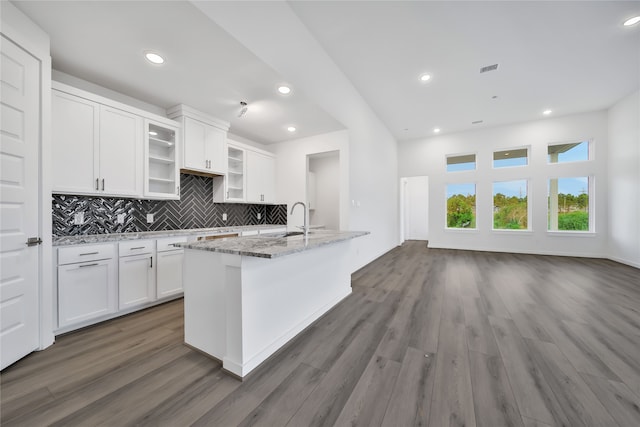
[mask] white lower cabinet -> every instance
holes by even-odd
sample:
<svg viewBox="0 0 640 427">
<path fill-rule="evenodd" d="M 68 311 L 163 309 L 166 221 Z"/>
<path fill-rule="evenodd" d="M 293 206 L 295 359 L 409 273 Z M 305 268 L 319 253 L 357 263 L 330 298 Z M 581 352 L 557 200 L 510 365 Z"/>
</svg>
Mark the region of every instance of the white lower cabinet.
<svg viewBox="0 0 640 427">
<path fill-rule="evenodd" d="M 153 251 L 147 253 L 127 256 L 122 256 L 122 244 L 121 242 L 119 264 L 119 309 L 122 310 L 155 301 L 156 266 L 154 262 L 155 255 Z"/>
<path fill-rule="evenodd" d="M 59 250 L 59 264 L 57 268 L 58 296 L 58 328 L 87 321 L 113 313 L 117 311 L 117 290 L 118 286 L 117 267 L 114 245 L 102 245 L 67 248 Z"/>
<path fill-rule="evenodd" d="M 157 239 L 157 268 L 156 297 L 159 299 L 182 293 L 183 291 L 183 266 L 184 250 L 173 246 L 173 243 L 186 242 L 187 237 L 171 237 L 173 238 Z"/>
</svg>

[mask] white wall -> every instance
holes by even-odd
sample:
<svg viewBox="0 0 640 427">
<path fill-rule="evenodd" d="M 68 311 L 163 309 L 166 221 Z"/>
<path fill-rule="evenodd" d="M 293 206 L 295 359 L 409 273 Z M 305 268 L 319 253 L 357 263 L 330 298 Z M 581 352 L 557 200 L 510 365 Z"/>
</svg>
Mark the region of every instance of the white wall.
<svg viewBox="0 0 640 427">
<path fill-rule="evenodd" d="M 401 143 L 398 150 L 400 176 L 429 175 L 429 195 L 429 247 L 512 252 L 603 257 L 606 251 L 607 233 L 607 112 L 603 111 L 548 119 L 524 123 L 446 135 Z M 547 233 L 547 183 L 549 178 L 568 176 L 588 176 L 595 175 L 594 192 L 590 195 L 595 204 L 595 233 Z M 529 180 L 529 201 L 532 213 L 529 220 L 532 231 L 492 231 L 492 185 L 494 181 L 504 181 L 524 178 Z M 445 191 L 446 183 L 476 182 L 477 231 L 467 230 L 445 230 L 446 206 Z M 547 160 L 547 143 L 580 141 L 593 139 L 593 153 L 591 161 L 548 165 Z M 529 166 L 493 170 L 492 165 L 492 154 L 495 149 L 530 146 Z M 456 154 L 477 153 L 477 171 L 445 173 L 445 155 Z"/>
<path fill-rule="evenodd" d="M 296 93 L 304 93 L 306 97 L 343 124 L 348 131 L 349 157 L 349 198 L 352 202 L 348 218 L 349 229 L 370 231 L 371 235 L 354 240 L 354 269 L 362 266 L 396 246 L 398 241 L 398 200 L 397 145 L 395 139 L 339 68 L 286 2 L 198 2 L 193 4 L 271 67 L 293 86 Z M 298 183 L 286 183 L 285 187 L 295 192 L 286 195 L 289 200 L 300 195 L 299 187 L 305 185 L 303 181 Z M 287 167 L 300 167 L 288 163 Z"/>
<path fill-rule="evenodd" d="M 316 198 L 315 209 L 310 212 L 310 225 L 322 225 L 326 228 L 335 230 L 340 229 L 340 165 L 338 152 L 333 152 L 328 155 L 311 156 L 309 159 L 309 170 L 315 174 Z"/>
<path fill-rule="evenodd" d="M 635 266 L 640 268 L 640 117 L 640 90 L 622 99 L 610 108 L 608 114 L 609 123 L 608 132 L 609 137 L 608 188 L 609 220 L 609 228 L 608 255 L 612 259 Z"/>
<path fill-rule="evenodd" d="M 277 156 L 276 163 L 276 180 L 277 202 L 286 203 L 289 209 L 296 201 L 307 202 L 306 184 L 307 166 L 307 156 L 332 151 L 339 151 L 339 175 L 338 179 L 340 191 L 339 228 L 347 229 L 349 222 L 349 140 L 347 131 L 339 131 L 331 133 L 269 145 Z M 301 209 L 297 208 L 292 216 L 288 210 L 288 227 L 303 225 L 303 214 Z"/>
</svg>

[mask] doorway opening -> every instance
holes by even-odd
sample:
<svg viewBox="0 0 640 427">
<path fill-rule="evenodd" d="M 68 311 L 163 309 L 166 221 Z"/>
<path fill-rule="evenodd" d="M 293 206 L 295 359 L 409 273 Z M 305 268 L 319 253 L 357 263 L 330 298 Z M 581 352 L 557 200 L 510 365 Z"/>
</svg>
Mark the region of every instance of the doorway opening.
<svg viewBox="0 0 640 427">
<path fill-rule="evenodd" d="M 429 202 L 429 180 L 428 176 L 417 176 L 415 177 L 404 177 L 400 179 L 400 244 L 406 240 L 428 240 Z"/>
<path fill-rule="evenodd" d="M 340 218 L 340 152 L 338 150 L 326 152 L 307 155 L 307 192 L 309 215 L 309 225 L 313 228 L 323 228 L 337 230 L 341 229 Z"/>
</svg>

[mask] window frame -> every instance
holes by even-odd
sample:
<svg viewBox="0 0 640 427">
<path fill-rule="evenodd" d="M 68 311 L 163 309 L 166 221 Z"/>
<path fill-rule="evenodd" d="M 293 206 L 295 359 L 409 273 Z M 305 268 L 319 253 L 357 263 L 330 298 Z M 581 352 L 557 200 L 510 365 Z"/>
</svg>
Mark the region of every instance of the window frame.
<svg viewBox="0 0 640 427">
<path fill-rule="evenodd" d="M 449 182 L 445 183 L 444 190 L 444 199 L 445 203 L 444 218 L 444 227 L 445 231 L 462 232 L 476 232 L 479 230 L 478 223 L 478 217 L 479 219 L 477 206 L 478 204 L 478 184 L 475 180 L 468 182 Z M 467 185 L 471 183 L 474 187 L 474 194 L 475 198 L 474 211 L 475 227 L 471 228 L 457 227 L 448 227 L 448 202 L 449 198 L 447 192 L 448 194 L 448 185 Z"/>
<path fill-rule="evenodd" d="M 467 173 L 474 172 L 478 170 L 478 152 L 468 152 L 464 153 L 449 154 L 445 155 L 445 173 Z M 472 169 L 456 171 L 449 171 L 448 168 L 449 165 L 448 160 L 450 158 L 470 156 L 472 155 L 474 156 L 474 168 Z"/>
<path fill-rule="evenodd" d="M 546 165 L 550 166 L 561 165 L 565 165 L 583 163 L 590 162 L 594 160 L 594 142 L 593 138 L 582 138 L 580 139 L 575 139 L 564 141 L 548 142 L 546 146 L 547 148 L 545 155 L 546 159 Z M 583 160 L 574 160 L 559 162 L 551 162 L 549 158 L 549 147 L 556 146 L 573 144 L 577 144 L 576 145 L 587 142 L 587 159 Z"/>
<path fill-rule="evenodd" d="M 596 231 L 595 226 L 595 182 L 596 178 L 594 174 L 577 175 L 573 174 L 571 175 L 555 175 L 547 177 L 547 187 L 546 191 L 547 195 L 547 222 L 546 231 L 547 235 L 566 236 L 568 235 L 583 236 L 595 235 Z M 551 217 L 550 213 L 550 186 L 551 180 L 555 179 L 558 180 L 565 178 L 587 178 L 588 202 L 587 206 L 588 218 L 588 230 L 554 230 L 550 229 L 550 221 Z"/>
<path fill-rule="evenodd" d="M 522 178 L 520 179 L 511 179 L 492 181 L 492 186 L 491 199 L 493 208 L 495 209 L 494 198 L 494 185 L 497 183 L 502 183 L 520 181 L 524 181 L 526 185 L 527 214 L 527 228 L 522 229 L 495 228 L 494 221 L 494 212 L 492 209 L 491 224 L 492 222 L 491 228 L 492 232 L 503 233 L 529 233 L 533 232 L 532 223 L 532 199 L 530 194 L 532 183 L 530 178 Z"/>
<path fill-rule="evenodd" d="M 492 150 L 492 170 L 506 169 L 519 168 L 524 168 L 530 166 L 531 154 L 531 148 L 530 144 L 525 146 L 519 146 Z M 495 153 L 502 152 L 521 150 L 526 150 L 526 164 L 524 165 L 500 166 L 496 167 L 494 157 Z"/>
</svg>

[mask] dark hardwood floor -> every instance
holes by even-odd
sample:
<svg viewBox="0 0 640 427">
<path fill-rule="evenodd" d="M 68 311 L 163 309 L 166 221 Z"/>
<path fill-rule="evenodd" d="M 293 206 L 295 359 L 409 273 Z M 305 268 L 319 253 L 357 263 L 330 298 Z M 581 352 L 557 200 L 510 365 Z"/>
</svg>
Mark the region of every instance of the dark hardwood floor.
<svg viewBox="0 0 640 427">
<path fill-rule="evenodd" d="M 55 346 L 21 360 L 1 373 L 1 426 L 122 426 L 137 425 L 160 426 L 330 426 L 334 425 L 391 426 L 640 426 L 640 270 L 605 260 L 427 249 L 424 242 L 406 242 L 353 275 L 353 293 L 242 382 L 222 373 L 219 364 L 183 345 L 182 301 L 176 301 L 58 338 Z"/>
</svg>

